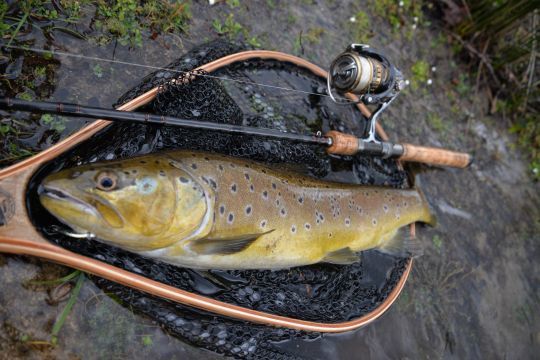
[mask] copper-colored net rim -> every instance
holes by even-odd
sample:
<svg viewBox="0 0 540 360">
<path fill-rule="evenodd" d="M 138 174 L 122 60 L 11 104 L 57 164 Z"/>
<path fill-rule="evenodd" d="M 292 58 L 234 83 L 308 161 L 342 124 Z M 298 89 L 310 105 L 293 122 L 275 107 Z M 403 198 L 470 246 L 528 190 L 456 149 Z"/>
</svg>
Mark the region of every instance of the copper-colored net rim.
<svg viewBox="0 0 540 360">
<path fill-rule="evenodd" d="M 276 315 L 222 302 L 170 286 L 93 259 L 72 252 L 50 243 L 34 229 L 26 209 L 25 201 L 27 184 L 33 173 L 45 162 L 50 160 L 91 136 L 109 124 L 107 120 L 97 120 L 50 148 L 28 159 L 0 171 L 0 190 L 13 196 L 14 214 L 6 225 L 0 227 L 0 252 L 35 256 L 78 269 L 145 292 L 160 297 L 228 317 L 268 325 L 308 331 L 327 332 L 342 332 L 356 329 L 373 321 L 383 314 L 394 302 L 403 289 L 412 267 L 412 259 L 407 265 L 400 279 L 388 296 L 379 306 L 367 314 L 353 320 L 339 323 L 323 323 L 303 320 Z M 326 77 L 327 73 L 319 67 L 305 60 L 292 55 L 274 51 L 257 50 L 236 53 L 213 61 L 197 68 L 210 72 L 235 62 L 257 59 L 269 59 L 288 62 L 307 69 L 319 76 Z M 121 106 L 118 110 L 131 111 L 151 101 L 156 96 L 158 88 L 154 88 Z M 357 104 L 358 108 L 366 117 L 371 113 L 363 104 Z M 377 131 L 383 140 L 389 138 L 379 125 Z M 351 100 L 356 100 L 355 95 L 349 95 Z M 414 234 L 414 224 L 410 230 Z"/>
</svg>

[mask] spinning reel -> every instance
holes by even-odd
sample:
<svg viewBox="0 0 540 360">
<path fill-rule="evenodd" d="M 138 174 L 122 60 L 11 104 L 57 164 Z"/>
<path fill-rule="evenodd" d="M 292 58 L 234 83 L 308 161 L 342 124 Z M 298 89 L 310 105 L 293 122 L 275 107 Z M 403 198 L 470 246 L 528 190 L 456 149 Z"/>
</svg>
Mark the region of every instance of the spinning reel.
<svg viewBox="0 0 540 360">
<path fill-rule="evenodd" d="M 369 118 L 370 126 L 368 137 L 365 141 L 379 143 L 375 136 L 375 126 L 378 117 L 395 98 L 404 87 L 405 82 L 401 73 L 386 57 L 379 52 L 371 49 L 369 45 L 359 44 L 352 44 L 332 62 L 327 80 L 328 92 L 333 101 L 339 104 L 348 104 L 362 102 L 367 105 L 378 104 L 377 108 Z M 344 97 L 344 93 L 352 93 L 360 96 L 358 101 L 352 102 Z M 333 88 L 340 97 L 336 97 L 333 92 Z"/>
</svg>

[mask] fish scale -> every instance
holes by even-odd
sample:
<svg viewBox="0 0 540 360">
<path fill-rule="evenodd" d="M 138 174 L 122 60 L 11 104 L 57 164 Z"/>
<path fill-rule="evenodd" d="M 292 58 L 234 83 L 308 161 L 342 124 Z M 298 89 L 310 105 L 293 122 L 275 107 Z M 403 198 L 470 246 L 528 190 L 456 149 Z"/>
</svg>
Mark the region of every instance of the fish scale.
<svg viewBox="0 0 540 360">
<path fill-rule="evenodd" d="M 321 181 L 297 174 L 278 170 L 252 161 L 201 152 L 174 151 L 149 155 L 139 158 L 94 164 L 60 172 L 45 179 L 43 188 L 65 189 L 67 199 L 74 198 L 78 200 L 73 206 L 79 206 L 87 194 L 104 198 L 103 202 L 113 209 L 96 215 L 95 225 L 84 229 L 96 234 L 98 238 L 121 247 L 174 264 L 198 268 L 233 269 L 277 269 L 323 262 L 342 264 L 358 261 L 357 252 L 374 248 L 391 253 L 402 254 L 417 246 L 400 234 L 397 230 L 415 221 L 432 222 L 433 218 L 423 195 L 416 189 L 399 189 L 361 186 Z M 161 191 L 175 189 L 176 207 L 182 203 L 183 212 L 160 208 L 161 215 L 170 219 L 171 224 L 184 222 L 193 228 L 181 232 L 189 235 L 181 237 L 172 242 L 159 239 L 140 240 L 136 249 L 130 247 L 130 237 L 123 238 L 122 229 L 111 229 L 103 219 L 113 212 L 123 219 L 127 235 L 137 232 L 129 218 L 129 214 L 116 206 L 129 197 L 129 201 L 142 209 L 153 201 L 150 197 L 145 198 L 129 185 L 109 191 L 96 191 L 95 179 L 111 172 L 118 178 L 117 184 L 139 183 L 148 178 L 156 182 L 156 200 Z M 66 212 L 55 214 L 55 202 L 67 200 L 51 201 L 46 192 L 42 196 L 44 206 L 68 225 L 78 228 L 84 228 L 75 216 L 67 220 Z M 74 171 L 81 175 L 76 178 L 69 178 Z M 161 233 L 170 235 L 171 231 L 164 228 Z M 126 176 L 136 178 L 127 181 Z"/>
</svg>

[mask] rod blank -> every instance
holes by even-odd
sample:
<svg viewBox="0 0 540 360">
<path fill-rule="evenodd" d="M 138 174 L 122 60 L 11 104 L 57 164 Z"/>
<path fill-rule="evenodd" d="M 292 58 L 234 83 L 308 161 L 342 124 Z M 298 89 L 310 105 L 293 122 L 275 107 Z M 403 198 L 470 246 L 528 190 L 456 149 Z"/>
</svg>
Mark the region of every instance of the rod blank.
<svg viewBox="0 0 540 360">
<path fill-rule="evenodd" d="M 7 98 L 0 98 L 0 108 L 27 111 L 33 111 L 99 119 L 104 119 L 125 122 L 132 122 L 152 124 L 163 124 L 195 129 L 201 129 L 225 132 L 235 134 L 243 134 L 296 141 L 314 144 L 327 145 L 327 153 L 339 155 L 353 155 L 359 153 L 385 157 L 395 157 L 405 161 L 425 163 L 433 165 L 465 168 L 471 163 L 472 157 L 468 154 L 443 149 L 424 147 L 408 144 L 396 144 L 388 142 L 375 143 L 366 141 L 349 134 L 333 131 L 328 132 L 324 136 L 299 134 L 283 132 L 278 130 L 193 120 L 153 114 L 105 109 L 96 107 L 82 106 L 78 104 L 58 103 Z"/>
</svg>

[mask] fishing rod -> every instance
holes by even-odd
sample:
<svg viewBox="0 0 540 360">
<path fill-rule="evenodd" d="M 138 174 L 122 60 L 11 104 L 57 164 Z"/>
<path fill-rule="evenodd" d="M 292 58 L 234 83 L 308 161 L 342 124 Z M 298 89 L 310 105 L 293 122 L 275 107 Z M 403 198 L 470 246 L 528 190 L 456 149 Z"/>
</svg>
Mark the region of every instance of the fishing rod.
<svg viewBox="0 0 540 360">
<path fill-rule="evenodd" d="M 387 158 L 396 158 L 404 161 L 419 162 L 434 165 L 464 168 L 471 164 L 472 158 L 469 154 L 456 152 L 443 149 L 426 147 L 402 143 L 380 142 L 369 141 L 350 134 L 346 134 L 336 131 L 330 131 L 325 134 L 314 134 L 308 135 L 284 132 L 279 130 L 184 119 L 175 117 L 136 112 L 113 110 L 76 104 L 57 102 L 31 101 L 4 97 L 0 99 L 0 108 L 5 109 L 47 113 L 107 120 L 122 122 L 128 122 L 179 126 L 186 128 L 211 130 L 234 134 L 252 135 L 270 138 L 283 139 L 313 144 L 326 145 L 328 154 L 343 155 L 365 154 Z"/>
</svg>

